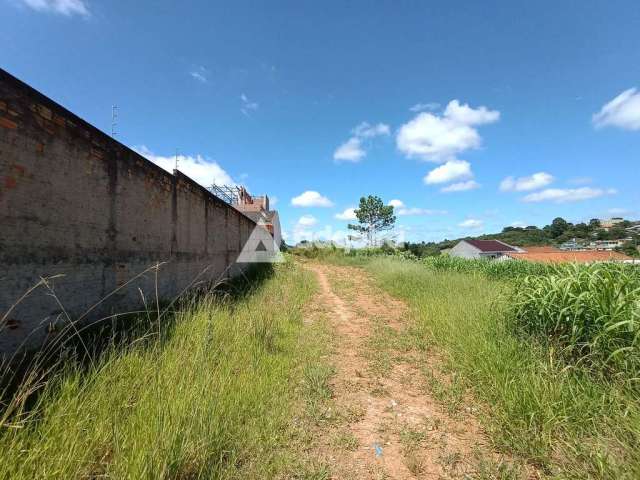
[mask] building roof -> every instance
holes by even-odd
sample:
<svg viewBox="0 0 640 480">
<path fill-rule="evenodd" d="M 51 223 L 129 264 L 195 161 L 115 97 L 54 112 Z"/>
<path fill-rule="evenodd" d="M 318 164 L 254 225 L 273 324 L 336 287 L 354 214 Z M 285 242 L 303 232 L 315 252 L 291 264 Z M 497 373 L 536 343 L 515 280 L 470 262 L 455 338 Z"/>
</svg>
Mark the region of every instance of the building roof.
<svg viewBox="0 0 640 480">
<path fill-rule="evenodd" d="M 546 252 L 538 252 L 506 253 L 510 258 L 533 262 L 552 263 L 565 263 L 569 262 L 582 263 L 587 263 L 609 261 L 618 261 L 631 260 L 631 258 L 619 252 L 607 251 L 600 251 L 590 250 L 588 251 L 568 251 Z"/>
<path fill-rule="evenodd" d="M 496 240 L 463 240 L 483 252 L 516 252 L 517 250 L 509 245 L 500 241 Z"/>
<path fill-rule="evenodd" d="M 522 246 L 524 247 L 520 247 L 527 253 L 545 253 L 558 252 L 562 252 L 562 250 L 556 247 L 552 246 Z"/>
</svg>

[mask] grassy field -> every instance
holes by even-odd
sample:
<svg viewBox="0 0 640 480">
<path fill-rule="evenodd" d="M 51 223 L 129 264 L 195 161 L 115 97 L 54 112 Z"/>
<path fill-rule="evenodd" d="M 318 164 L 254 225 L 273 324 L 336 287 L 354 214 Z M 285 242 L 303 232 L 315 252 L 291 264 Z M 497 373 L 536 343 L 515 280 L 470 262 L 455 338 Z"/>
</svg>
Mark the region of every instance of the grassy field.
<svg viewBox="0 0 640 480">
<path fill-rule="evenodd" d="M 640 405 L 636 382 L 636 370 L 623 362 L 622 358 L 633 358 L 638 351 L 628 351 L 629 355 L 618 354 L 613 373 L 566 354 L 566 336 L 554 336 L 551 330 L 534 324 L 532 319 L 557 314 L 567 320 L 562 332 L 575 331 L 578 324 L 587 325 L 591 311 L 599 308 L 594 304 L 608 298 L 610 302 L 599 310 L 600 333 L 606 331 L 613 340 L 608 348 L 623 345 L 632 350 L 637 347 L 638 318 L 628 317 L 638 313 L 640 295 L 637 280 L 621 277 L 598 280 L 593 273 L 577 280 L 579 287 L 566 280 L 567 288 L 557 287 L 557 297 L 551 298 L 551 288 L 543 281 L 562 282 L 562 278 L 531 280 L 529 286 L 490 279 L 485 275 L 429 268 L 420 262 L 399 260 L 390 257 L 351 261 L 364 265 L 388 292 L 406 300 L 411 307 L 414 324 L 411 334 L 421 349 L 434 348 L 444 359 L 445 369 L 460 376 L 464 384 L 486 407 L 480 418 L 490 432 L 492 440 L 499 449 L 513 452 L 539 467 L 546 474 L 563 478 L 640 478 Z M 577 339 L 583 346 L 595 336 L 584 333 L 588 337 Z M 579 290 L 577 298 L 570 296 L 571 288 Z M 628 290 L 615 297 L 622 285 Z M 623 318 L 627 321 L 623 326 L 617 322 Z M 529 312 L 530 318 L 523 317 L 523 312 Z M 526 294 L 531 294 L 526 305 Z M 523 324 L 532 328 L 520 328 Z M 602 365 L 600 356 L 597 365 Z"/>
<path fill-rule="evenodd" d="M 130 478 L 134 479 L 187 478 L 271 478 L 279 475 L 314 478 L 316 468 L 299 452 L 304 404 L 320 394 L 329 371 L 319 363 L 322 348 L 318 342 L 318 327 L 302 328 L 302 310 L 315 287 L 310 275 L 292 263 L 277 266 L 274 274 L 255 283 L 250 291 L 230 300 L 210 295 L 193 302 L 190 306 L 163 319 L 159 330 L 152 313 L 146 328 L 110 349 L 90 366 L 64 368 L 48 381 L 36 403 L 22 414 L 3 419 L 0 434 L 0 478 L 15 479 Z"/>
<path fill-rule="evenodd" d="M 331 465 L 319 463 L 310 446 L 331 394 L 327 383 L 333 371 L 326 359 L 332 336 L 323 322 L 301 322 L 316 286 L 312 273 L 289 261 L 228 291 L 201 296 L 158 320 L 154 311 L 100 354 L 56 369 L 28 402 L 18 400 L 0 416 L 0 478 L 22 479 L 117 478 L 300 478 L 329 479 Z M 401 256 L 373 254 L 346 255 L 328 251 L 312 256 L 315 260 L 364 267 L 384 290 L 406 302 L 410 308 L 410 327 L 398 341 L 422 351 L 435 353 L 452 382 L 445 384 L 423 371 L 432 394 L 455 411 L 467 391 L 482 405 L 478 415 L 496 448 L 536 467 L 543 475 L 555 478 L 640 478 L 640 273 L 622 266 L 552 267 L 429 259 L 421 261 Z M 381 349 L 381 365 L 390 361 Z"/>
</svg>

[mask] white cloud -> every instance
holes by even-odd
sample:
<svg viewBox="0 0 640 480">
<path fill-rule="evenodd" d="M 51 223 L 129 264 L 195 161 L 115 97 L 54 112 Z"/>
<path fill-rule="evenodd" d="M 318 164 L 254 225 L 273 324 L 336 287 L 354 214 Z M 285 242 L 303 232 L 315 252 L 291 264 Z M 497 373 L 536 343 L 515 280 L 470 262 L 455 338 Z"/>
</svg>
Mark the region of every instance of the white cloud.
<svg viewBox="0 0 640 480">
<path fill-rule="evenodd" d="M 509 176 L 502 180 L 499 187 L 501 191 L 528 191 L 533 190 L 547 186 L 555 180 L 553 176 L 545 172 L 538 172 L 528 176 L 516 178 Z"/>
<path fill-rule="evenodd" d="M 292 198 L 291 203 L 292 206 L 301 207 L 330 207 L 334 205 L 327 197 L 323 196 L 317 191 L 306 191 L 298 196 Z"/>
<path fill-rule="evenodd" d="M 90 15 L 87 3 L 83 0 L 22 0 L 24 4 L 37 11 L 52 12 L 68 16 L 71 16 L 75 14 L 82 16 L 88 16 Z"/>
<path fill-rule="evenodd" d="M 259 106 L 258 102 L 250 101 L 246 94 L 242 93 L 240 97 L 241 101 L 241 106 L 240 110 L 245 116 L 249 117 L 251 112 L 258 110 Z"/>
<path fill-rule="evenodd" d="M 592 121 L 596 128 L 608 126 L 613 126 L 629 130 L 640 130 L 640 93 L 634 87 L 623 92 L 602 107 L 600 111 L 592 116 Z"/>
<path fill-rule="evenodd" d="M 351 207 L 346 209 L 342 212 L 335 215 L 335 218 L 339 220 L 356 220 L 355 210 L 356 209 Z"/>
<path fill-rule="evenodd" d="M 277 204 L 279 200 L 279 199 L 277 196 L 273 195 L 274 196 L 269 196 L 269 200 L 270 208 L 275 207 Z"/>
<path fill-rule="evenodd" d="M 510 226 L 516 228 L 524 228 L 528 225 L 527 224 L 519 220 L 518 220 L 511 223 Z"/>
<path fill-rule="evenodd" d="M 480 184 L 474 180 L 470 180 L 462 182 L 454 183 L 440 189 L 441 192 L 446 193 L 465 191 L 476 189 L 480 187 Z"/>
<path fill-rule="evenodd" d="M 373 126 L 367 122 L 363 122 L 352 129 L 353 136 L 335 150 L 333 156 L 334 160 L 339 161 L 358 162 L 365 157 L 367 153 L 363 146 L 363 140 L 372 139 L 379 136 L 385 136 L 390 134 L 390 128 L 387 124 L 379 123 Z"/>
<path fill-rule="evenodd" d="M 293 241 L 297 243 L 303 240 L 312 241 L 314 238 L 314 233 L 311 229 L 307 229 L 303 226 L 296 224 L 293 229 L 292 236 Z"/>
<path fill-rule="evenodd" d="M 390 128 L 387 124 L 379 123 L 376 125 L 371 125 L 367 122 L 363 122 L 356 127 L 351 131 L 356 137 L 363 138 L 372 138 L 377 136 L 386 135 L 390 135 Z"/>
<path fill-rule="evenodd" d="M 571 189 L 561 189 L 553 188 L 544 190 L 526 195 L 522 200 L 525 202 L 536 202 L 551 201 L 557 203 L 562 203 L 586 200 L 599 197 L 606 195 L 612 195 L 618 192 L 614 189 L 605 189 L 586 187 Z"/>
<path fill-rule="evenodd" d="M 298 220 L 297 224 L 300 226 L 305 227 L 309 227 L 313 226 L 317 224 L 317 219 L 311 215 L 302 215 Z"/>
<path fill-rule="evenodd" d="M 236 183 L 231 177 L 218 163 L 199 154 L 194 156 L 186 155 L 178 155 L 178 170 L 186 175 L 204 187 L 210 187 L 213 183 L 225 185 L 235 185 Z M 172 172 L 175 167 L 176 160 L 176 156 L 166 156 L 156 155 L 145 146 L 141 146 L 132 148 L 146 158 L 167 171 Z"/>
<path fill-rule="evenodd" d="M 492 123 L 499 119 L 500 112 L 489 110 L 485 107 L 474 109 L 465 104 L 461 105 L 458 100 L 452 100 L 447 106 L 442 116 L 424 112 L 420 113 L 410 121 L 401 126 L 396 137 L 397 148 L 408 157 L 419 158 L 423 160 L 439 162 L 455 159 L 456 155 L 467 150 L 479 148 L 481 144 L 481 138 L 474 126 Z"/>
<path fill-rule="evenodd" d="M 436 116 L 429 113 L 421 113 L 400 128 L 396 138 L 397 148 L 409 157 L 414 157 L 439 162 L 453 157 L 459 153 L 466 150 L 479 147 L 481 140 L 476 130 L 466 125 L 457 124 L 447 119 Z"/>
<path fill-rule="evenodd" d="M 208 74 L 206 68 L 202 66 L 200 66 L 196 68 L 189 72 L 190 76 L 196 80 L 202 83 L 207 83 L 208 81 Z"/>
<path fill-rule="evenodd" d="M 333 156 L 334 160 L 341 161 L 357 162 L 361 160 L 367 154 L 364 150 L 361 145 L 361 139 L 354 137 L 352 137 L 343 144 L 338 147 L 335 151 Z"/>
<path fill-rule="evenodd" d="M 453 99 L 447 106 L 444 113 L 444 116 L 458 123 L 466 125 L 479 125 L 493 123 L 499 120 L 500 116 L 500 112 L 490 110 L 483 106 L 476 109 L 474 109 L 467 104 L 461 105 L 457 99 Z"/>
<path fill-rule="evenodd" d="M 418 112 L 427 110 L 432 111 L 436 110 L 440 108 L 440 104 L 435 102 L 431 102 L 427 103 L 417 103 L 408 109 L 413 112 Z"/>
<path fill-rule="evenodd" d="M 394 207 L 394 213 L 400 216 L 413 216 L 436 215 L 443 215 L 449 213 L 444 210 L 437 210 L 427 209 L 415 207 L 406 207 L 404 203 L 398 199 L 393 199 L 387 204 Z"/>
<path fill-rule="evenodd" d="M 426 184 L 435 184 L 451 182 L 451 181 L 468 179 L 473 176 L 469 162 L 462 160 L 450 160 L 444 164 L 430 171 L 423 179 Z"/>
<path fill-rule="evenodd" d="M 484 222 L 482 220 L 470 218 L 458 224 L 459 227 L 470 229 L 474 229 L 481 228 L 484 226 Z"/>
<path fill-rule="evenodd" d="M 437 210 L 427 209 L 415 207 L 409 208 L 399 208 L 395 213 L 400 216 L 421 216 L 440 215 L 444 215 L 448 213 L 447 211 L 443 210 Z"/>
</svg>

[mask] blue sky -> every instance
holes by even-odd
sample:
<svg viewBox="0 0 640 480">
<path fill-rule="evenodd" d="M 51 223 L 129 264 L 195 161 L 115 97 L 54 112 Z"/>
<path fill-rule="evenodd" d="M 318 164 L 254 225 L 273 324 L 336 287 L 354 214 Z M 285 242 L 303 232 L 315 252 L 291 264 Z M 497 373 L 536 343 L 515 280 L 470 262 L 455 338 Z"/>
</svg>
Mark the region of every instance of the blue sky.
<svg viewBox="0 0 640 480">
<path fill-rule="evenodd" d="M 350 212 L 361 195 L 376 194 L 397 206 L 398 234 L 413 240 L 432 240 L 497 231 L 510 224 L 544 225 L 557 215 L 575 221 L 621 214 L 633 218 L 640 217 L 640 91 L 640 20 L 638 0 L 621 1 L 455 2 L 357 2 L 210 2 L 63 0 L 0 0 L 0 66 L 105 131 L 111 131 L 111 104 L 118 104 L 117 139 L 170 169 L 176 149 L 180 150 L 180 169 L 206 183 L 210 178 L 246 184 L 251 192 L 276 197 L 283 225 L 290 241 L 312 234 L 343 236 Z"/>
</svg>

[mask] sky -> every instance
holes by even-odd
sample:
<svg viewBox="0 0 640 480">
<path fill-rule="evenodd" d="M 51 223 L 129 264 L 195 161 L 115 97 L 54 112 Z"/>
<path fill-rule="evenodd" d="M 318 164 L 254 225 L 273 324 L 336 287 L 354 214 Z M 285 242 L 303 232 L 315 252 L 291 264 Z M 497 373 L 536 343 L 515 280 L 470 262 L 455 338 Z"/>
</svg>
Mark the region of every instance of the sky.
<svg viewBox="0 0 640 480">
<path fill-rule="evenodd" d="M 107 133 L 111 132 L 112 106 L 117 104 L 116 138 L 166 169 L 173 169 L 177 150 L 180 170 L 206 186 L 212 182 L 245 185 L 253 194 L 267 194 L 276 205 L 288 243 L 311 238 L 344 239 L 361 195 L 377 195 L 396 208 L 396 240 L 429 241 L 500 231 L 505 226 L 546 225 L 557 215 L 574 222 L 617 216 L 640 220 L 640 5 L 637 0 L 511 1 L 283 1 L 257 2 L 74 0 L 0 0 L 0 66 Z"/>
</svg>

